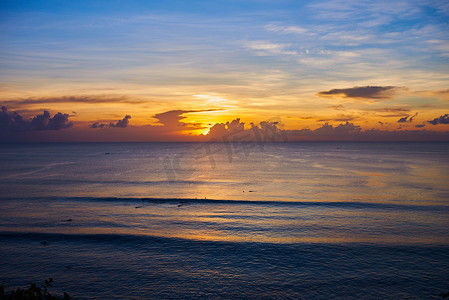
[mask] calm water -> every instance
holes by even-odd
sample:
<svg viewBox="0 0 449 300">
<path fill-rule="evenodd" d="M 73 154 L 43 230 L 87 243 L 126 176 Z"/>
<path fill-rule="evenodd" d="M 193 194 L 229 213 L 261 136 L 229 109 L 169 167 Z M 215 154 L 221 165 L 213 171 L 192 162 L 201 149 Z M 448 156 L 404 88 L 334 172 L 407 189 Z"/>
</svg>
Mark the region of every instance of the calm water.
<svg viewBox="0 0 449 300">
<path fill-rule="evenodd" d="M 54 277 L 54 293 L 66 292 L 78 299 L 123 299 L 220 297 L 227 298 L 361 299 L 438 299 L 440 294 L 449 290 L 449 143 L 275 143 L 271 144 L 120 143 L 62 144 L 0 145 L 0 282 L 9 289 Z"/>
</svg>

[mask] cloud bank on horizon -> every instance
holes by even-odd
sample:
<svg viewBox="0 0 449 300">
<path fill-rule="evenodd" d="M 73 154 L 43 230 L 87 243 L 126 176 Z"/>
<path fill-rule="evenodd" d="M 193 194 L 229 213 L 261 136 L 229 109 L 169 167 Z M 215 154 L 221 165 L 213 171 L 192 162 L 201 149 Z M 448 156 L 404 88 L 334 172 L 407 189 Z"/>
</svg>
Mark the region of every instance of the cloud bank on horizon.
<svg viewBox="0 0 449 300">
<path fill-rule="evenodd" d="M 0 142 L 36 142 L 59 141 L 71 142 L 116 141 L 117 137 L 129 141 L 183 141 L 206 142 L 277 142 L 300 141 L 449 141 L 449 131 L 393 130 L 363 129 L 359 126 L 347 121 L 336 126 L 326 123 L 315 129 L 304 128 L 300 129 L 285 129 L 281 118 L 276 118 L 258 123 L 251 122 L 248 126 L 238 118 L 229 122 L 212 124 L 207 134 L 185 135 L 183 132 L 206 128 L 202 123 L 184 123 L 185 114 L 197 112 L 191 111 L 175 110 L 157 114 L 152 117 L 158 120 L 157 125 L 149 124 L 141 126 L 129 126 L 130 115 L 126 115 L 123 119 L 106 123 L 95 122 L 87 126 L 91 131 L 81 127 L 73 128 L 73 122 L 69 122 L 69 114 L 56 113 L 52 118 L 47 111 L 28 119 L 13 111 L 9 111 L 3 106 L 0 115 Z M 442 124 L 449 124 L 449 113 L 426 122 L 433 125 Z M 39 134 L 39 131 L 53 131 L 66 131 L 60 135 Z M 417 113 L 412 116 L 403 117 L 398 122 L 412 122 Z M 416 125 L 417 129 L 425 126 Z M 117 128 L 121 135 L 116 135 Z"/>
<path fill-rule="evenodd" d="M 408 139 L 415 140 L 446 139 L 449 105 L 449 42 L 448 29 L 449 7 L 444 0 L 409 0 L 387 1 L 350 0 L 282 1 L 224 0 L 183 2 L 176 0 L 162 0 L 96 1 L 16 0 L 0 2 L 0 43 L 0 103 L 9 109 L 2 112 L 1 135 L 12 140 L 88 141 L 199 140 L 208 132 L 224 132 L 237 121 L 248 131 L 254 123 L 261 130 L 273 116 L 280 116 L 290 139 L 319 139 L 341 137 L 359 139 Z"/>
</svg>

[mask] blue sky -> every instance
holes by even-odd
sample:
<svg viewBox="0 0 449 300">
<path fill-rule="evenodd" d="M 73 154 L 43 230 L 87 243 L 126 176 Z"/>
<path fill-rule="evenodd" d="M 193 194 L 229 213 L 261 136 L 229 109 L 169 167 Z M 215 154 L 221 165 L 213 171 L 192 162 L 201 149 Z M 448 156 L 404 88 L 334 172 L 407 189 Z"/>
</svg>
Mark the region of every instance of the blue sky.
<svg viewBox="0 0 449 300">
<path fill-rule="evenodd" d="M 72 114 L 75 126 L 86 126 L 89 122 L 116 120 L 130 113 L 134 126 L 157 123 L 152 115 L 171 110 L 202 110 L 202 113 L 188 113 L 186 121 L 213 124 L 239 117 L 246 122 L 259 121 L 275 116 L 284 118 L 289 129 L 318 128 L 326 122 L 337 125 L 344 120 L 353 122 L 365 128 L 378 128 L 380 123 L 389 124 L 388 130 L 411 129 L 448 112 L 449 48 L 449 4 L 445 1 L 255 1 L 3 1 L 0 5 L 0 93 L 8 108 L 30 117 L 42 110 Z M 324 94 L 319 92 L 370 86 L 396 88 L 388 97 L 350 97 L 344 93 Z M 398 118 L 419 112 L 411 124 L 397 124 Z M 76 98 L 100 99 L 102 101 L 78 102 Z M 438 125 L 432 130 L 447 130 L 445 126 Z"/>
</svg>

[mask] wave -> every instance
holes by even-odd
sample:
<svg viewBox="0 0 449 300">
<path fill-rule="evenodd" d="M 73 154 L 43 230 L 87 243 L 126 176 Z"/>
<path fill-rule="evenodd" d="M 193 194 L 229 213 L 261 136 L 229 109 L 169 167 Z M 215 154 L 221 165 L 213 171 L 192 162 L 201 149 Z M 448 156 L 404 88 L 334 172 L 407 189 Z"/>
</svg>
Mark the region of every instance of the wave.
<svg viewBox="0 0 449 300">
<path fill-rule="evenodd" d="M 298 245 L 298 243 L 287 243 L 283 244 L 275 243 L 247 241 L 243 242 L 206 240 L 187 239 L 176 237 L 166 237 L 149 235 L 129 234 L 119 234 L 115 233 L 103 234 L 56 233 L 34 232 L 24 232 L 0 231 L 0 240 L 11 240 L 41 243 L 44 246 L 49 246 L 61 243 L 71 242 L 80 243 L 108 244 L 123 247 L 130 247 L 134 248 L 137 246 L 162 247 L 165 251 L 173 247 L 182 249 L 186 249 L 186 246 L 193 247 L 199 246 L 202 250 L 206 246 L 214 247 L 227 245 L 229 246 L 248 247 L 248 249 L 252 249 L 258 245 L 264 248 L 269 247 L 286 247 Z M 300 244 L 306 246 L 309 244 Z"/>
<path fill-rule="evenodd" d="M 84 242 L 92 241 L 96 242 L 100 241 L 102 242 L 121 243 L 119 244 L 130 242 L 134 243 L 145 242 L 173 242 L 175 239 L 177 242 L 186 241 L 191 241 L 185 239 L 177 238 L 159 237 L 155 236 L 143 235 L 119 234 L 83 234 L 53 233 L 31 232 L 22 232 L 0 231 L 0 239 L 16 239 L 33 240 L 41 242 L 44 241 L 49 244 L 53 242 L 72 240 L 73 241 L 86 241 Z"/>
<path fill-rule="evenodd" d="M 166 198 L 144 197 L 140 198 L 136 197 L 57 197 L 34 197 L 22 198 L 0 197 L 0 200 L 10 200 L 49 201 L 74 201 L 97 202 L 114 202 L 137 203 L 161 204 L 186 205 L 190 204 L 201 205 L 214 205 L 218 204 L 229 205 L 245 205 L 268 206 L 306 207 L 348 208 L 351 209 L 375 209 L 398 210 L 419 210 L 428 211 L 449 212 L 449 205 L 435 205 L 409 204 L 385 202 L 371 202 L 349 201 L 295 201 L 259 200 L 234 200 L 214 199 L 182 198 Z"/>
<path fill-rule="evenodd" d="M 365 249 L 371 251 L 377 255 L 380 249 L 386 250 L 390 254 L 397 251 L 403 252 L 407 252 L 413 249 L 421 249 L 425 255 L 429 255 L 431 249 L 439 251 L 447 258 L 448 254 L 449 245 L 441 244 L 430 244 L 426 243 L 416 244 L 397 244 L 362 242 L 352 242 L 348 243 L 316 242 L 311 243 L 307 242 L 277 243 L 254 241 L 225 241 L 205 240 L 187 239 L 176 237 L 165 237 L 149 235 L 125 234 L 118 234 L 114 233 L 106 234 L 52 233 L 0 231 L 0 241 L 14 241 L 35 242 L 47 246 L 70 242 L 78 243 L 107 244 L 126 248 L 139 249 L 143 251 L 146 247 L 155 248 L 161 247 L 165 252 L 189 249 L 194 252 L 196 248 L 200 251 L 216 249 L 223 251 L 224 247 L 229 250 L 236 249 L 241 253 L 253 251 L 257 249 L 264 252 L 271 251 L 284 251 L 291 252 L 292 256 L 300 251 L 306 253 L 311 253 L 318 249 L 322 248 L 326 253 L 335 253 L 333 251 L 355 249 Z"/>
</svg>

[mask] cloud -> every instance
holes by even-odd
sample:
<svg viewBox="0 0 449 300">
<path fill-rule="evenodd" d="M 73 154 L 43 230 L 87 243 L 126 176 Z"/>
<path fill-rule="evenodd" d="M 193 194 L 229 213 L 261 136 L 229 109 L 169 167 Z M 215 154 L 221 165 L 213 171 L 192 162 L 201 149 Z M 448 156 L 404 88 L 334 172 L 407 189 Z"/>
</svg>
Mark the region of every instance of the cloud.
<svg viewBox="0 0 449 300">
<path fill-rule="evenodd" d="M 4 133 L 9 132 L 20 132 L 36 130 L 38 131 L 47 130 L 59 130 L 72 127 L 73 123 L 69 121 L 69 114 L 64 114 L 59 112 L 52 117 L 48 111 L 45 111 L 41 114 L 37 115 L 31 119 L 26 120 L 20 115 L 16 112 L 12 111 L 8 111 L 6 107 L 2 106 L 0 114 L 0 128 Z"/>
<path fill-rule="evenodd" d="M 394 130 L 390 131 L 386 130 L 372 129 L 365 130 L 360 126 L 348 121 L 341 123 L 336 126 L 328 123 L 323 124 L 322 126 L 313 130 L 308 128 L 298 129 L 284 129 L 281 121 L 279 120 L 261 122 L 257 125 L 250 122 L 251 128 L 245 129 L 245 124 L 238 118 L 230 122 L 214 124 L 207 135 L 203 136 L 203 141 L 228 142 L 269 142 L 302 141 L 449 141 L 449 132 L 440 132 L 424 130 Z M 417 115 L 417 114 L 407 117 L 408 122 Z M 391 124 L 379 121 L 380 125 Z M 421 128 L 424 126 L 418 126 L 415 128 Z"/>
<path fill-rule="evenodd" d="M 271 24 L 267 25 L 265 27 L 268 31 L 277 32 L 288 34 L 292 33 L 295 34 L 302 34 L 308 31 L 307 29 L 301 27 L 295 26 L 279 26 Z"/>
<path fill-rule="evenodd" d="M 341 114 L 334 118 L 319 119 L 318 122 L 327 122 L 331 121 L 340 122 L 352 121 L 358 119 L 359 119 L 359 117 L 350 115 Z"/>
<path fill-rule="evenodd" d="M 341 104 L 337 105 L 333 105 L 327 107 L 334 109 L 335 110 L 343 110 L 346 108 Z"/>
<path fill-rule="evenodd" d="M 253 42 L 248 42 L 244 47 L 253 50 L 255 50 L 257 55 L 263 56 L 270 55 L 296 55 L 297 53 L 296 51 L 290 50 L 284 50 L 289 47 L 290 47 L 290 44 L 281 44 L 273 43 L 266 41 L 251 41 Z"/>
<path fill-rule="evenodd" d="M 427 122 L 433 125 L 442 124 L 449 124 L 449 114 L 446 114 L 432 120 L 428 121 Z"/>
<path fill-rule="evenodd" d="M 327 123 L 318 128 L 314 130 L 306 129 L 308 128 L 297 130 L 288 130 L 287 135 L 293 140 L 327 140 L 331 141 L 336 140 L 351 140 L 355 137 L 359 135 L 362 130 L 363 129 L 359 126 L 349 122 L 345 122 L 344 124 L 342 123 L 335 127 Z"/>
<path fill-rule="evenodd" d="M 400 123 L 413 122 L 413 119 L 419 114 L 417 113 L 416 113 L 412 116 L 408 116 L 400 118 L 397 122 Z"/>
<path fill-rule="evenodd" d="M 204 141 L 221 142 L 285 142 L 288 140 L 287 131 L 280 129 L 283 125 L 279 118 L 260 122 L 258 125 L 251 123 L 251 128 L 245 130 L 245 123 L 241 122 L 239 118 L 237 118 L 230 122 L 214 124 L 210 129 L 208 134 L 204 137 Z"/>
<path fill-rule="evenodd" d="M 388 107 L 384 108 L 380 108 L 372 109 L 368 109 L 369 111 L 382 112 L 395 112 L 393 113 L 403 112 L 405 113 L 410 111 L 410 109 L 409 108 L 391 107 Z"/>
<path fill-rule="evenodd" d="M 216 138 L 221 138 L 227 135 L 230 135 L 238 133 L 244 131 L 244 123 L 240 122 L 240 118 L 237 118 L 231 122 L 221 123 L 217 123 L 212 126 L 209 131 L 208 136 Z"/>
<path fill-rule="evenodd" d="M 123 119 L 116 122 L 115 125 L 110 124 L 110 127 L 115 127 L 124 128 L 128 127 L 129 121 L 129 120 L 131 117 L 130 115 L 126 115 Z"/>
<path fill-rule="evenodd" d="M 205 124 L 183 122 L 186 113 L 201 112 L 205 110 L 173 110 L 153 115 L 158 120 L 157 124 L 140 126 L 128 126 L 131 116 L 127 115 L 122 119 L 115 122 L 105 123 L 96 122 L 89 126 L 93 128 L 104 128 L 104 130 L 91 130 L 86 128 L 76 127 L 66 131 L 61 129 L 72 127 L 72 122 L 69 122 L 69 115 L 61 113 L 53 115 L 46 111 L 27 120 L 15 111 L 8 111 L 4 106 L 0 112 L 0 141 L 25 142 L 43 142 L 52 141 L 63 142 L 102 141 L 106 142 L 119 141 L 158 141 L 237 142 L 274 142 L 297 141 L 449 141 L 449 131 L 442 132 L 422 129 L 426 123 L 414 126 L 419 130 L 387 130 L 371 129 L 365 130 L 360 126 L 349 121 L 336 125 L 326 123 L 313 130 L 308 128 L 298 129 L 284 129 L 280 118 L 263 121 L 258 124 L 250 123 L 248 128 L 238 117 L 231 122 L 213 124 L 207 135 L 187 135 L 185 131 L 206 128 Z M 431 124 L 449 124 L 449 113 L 427 122 Z M 417 114 L 405 118 L 410 123 Z M 124 128 L 129 127 L 125 130 L 115 130 L 115 128 Z M 390 124 L 379 121 L 379 124 Z"/>
<path fill-rule="evenodd" d="M 94 129 L 99 128 L 124 128 L 128 127 L 129 123 L 129 119 L 131 119 L 131 117 L 130 115 L 126 115 L 122 120 L 118 120 L 116 123 L 110 122 L 109 124 L 96 122 L 90 125 L 89 126 L 89 127 Z"/>
<path fill-rule="evenodd" d="M 156 114 L 152 117 L 158 120 L 158 123 L 160 123 L 166 126 L 173 126 L 173 124 L 178 124 L 182 122 L 179 122 L 187 117 L 181 116 L 186 113 L 194 112 L 195 111 L 177 110 L 172 110 L 165 112 Z"/>
<path fill-rule="evenodd" d="M 318 134 L 331 135 L 344 135 L 351 134 L 362 131 L 361 126 L 355 125 L 346 121 L 346 123 L 342 124 L 340 124 L 336 127 L 333 126 L 326 123 L 321 127 L 315 130 L 313 131 Z"/>
<path fill-rule="evenodd" d="M 422 128 L 426 126 L 425 124 L 419 124 L 414 126 L 417 128 Z"/>
<path fill-rule="evenodd" d="M 326 91 L 322 91 L 318 93 L 318 96 L 324 97 L 331 96 L 343 96 L 344 98 L 367 99 L 380 99 L 378 100 L 387 99 L 391 99 L 395 91 L 399 87 L 391 86 L 361 86 L 363 87 L 358 87 L 338 89 L 333 89 Z"/>
<path fill-rule="evenodd" d="M 66 103 L 88 103 L 92 104 L 105 103 L 117 103 L 138 104 L 147 103 L 147 101 L 141 100 L 133 100 L 123 96 L 122 97 L 103 95 L 82 95 L 78 96 L 71 96 L 49 97 L 45 97 L 33 98 L 35 97 L 14 99 L 2 101 L 4 105 L 17 107 L 18 106 L 34 104 L 43 104 Z"/>
<path fill-rule="evenodd" d="M 326 123 L 321 127 L 314 130 L 307 129 L 295 130 L 288 130 L 289 141 L 372 141 L 449 141 L 449 131 L 443 132 L 423 130 L 395 130 L 391 131 L 374 129 L 364 130 L 359 126 L 352 123 L 346 122 L 335 127 Z"/>
<path fill-rule="evenodd" d="M 204 112 L 215 111 L 219 111 L 222 109 L 210 109 L 206 110 L 175 110 L 169 111 L 162 113 L 156 114 L 152 117 L 158 120 L 158 123 L 162 124 L 166 130 L 173 131 L 186 130 L 205 129 L 204 125 L 200 123 L 186 123 L 181 121 L 186 118 L 182 114 L 193 113 Z"/>
<path fill-rule="evenodd" d="M 349 122 L 342 123 L 336 126 L 326 123 L 320 127 L 313 130 L 307 128 L 291 130 L 285 130 L 280 127 L 280 122 L 262 122 L 258 125 L 251 123 L 252 128 L 244 129 L 244 123 L 240 122 L 240 119 L 236 119 L 230 122 L 215 124 L 211 129 L 208 135 L 205 136 L 205 141 L 235 142 L 252 142 L 307 141 L 449 141 L 449 132 L 440 132 L 421 130 L 395 130 L 391 131 L 374 129 L 364 130 L 359 126 L 353 123 Z"/>
<path fill-rule="evenodd" d="M 24 118 L 17 113 L 15 112 L 9 112 L 5 106 L 4 105 L 1 109 L 0 116 L 0 129 L 4 132 L 16 132 L 30 130 L 31 126 L 31 122 L 23 119 Z"/>
</svg>

